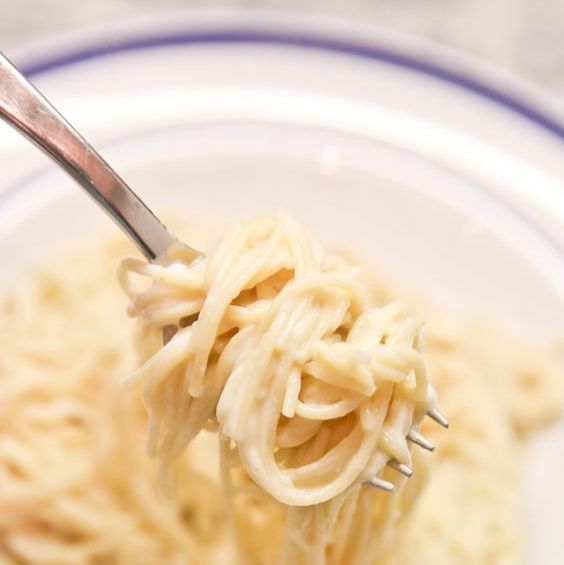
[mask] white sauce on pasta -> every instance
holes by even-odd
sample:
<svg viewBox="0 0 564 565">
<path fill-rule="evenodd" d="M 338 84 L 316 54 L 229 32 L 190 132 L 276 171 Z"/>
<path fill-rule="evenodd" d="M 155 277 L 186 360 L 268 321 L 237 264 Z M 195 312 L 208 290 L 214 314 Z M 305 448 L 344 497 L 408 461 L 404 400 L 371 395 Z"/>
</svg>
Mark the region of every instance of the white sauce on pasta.
<svg viewBox="0 0 564 565">
<path fill-rule="evenodd" d="M 437 397 L 429 383 L 421 351 L 421 321 L 398 302 L 379 307 L 371 306 L 356 269 L 340 256 L 328 254 L 294 222 L 286 218 L 259 217 L 240 226 L 221 241 L 210 253 L 186 265 L 175 255 L 156 264 L 130 258 L 122 263 L 121 282 L 132 300 L 128 312 L 137 318 L 142 332 L 158 340 L 166 326 L 177 325 L 176 334 L 124 381 L 128 387 L 142 385 L 145 404 L 149 413 L 148 452 L 160 460 L 165 484 L 171 464 L 203 428 L 217 429 L 223 445 L 222 464 L 226 468 L 235 459 L 261 489 L 289 507 L 313 506 L 332 500 L 327 517 L 319 521 L 329 531 L 347 502 L 350 525 L 359 511 L 365 489 L 359 485 L 382 473 L 389 460 L 413 468 L 411 451 L 405 436 L 417 428 Z M 137 290 L 133 273 L 150 278 L 150 287 Z M 326 535 L 315 541 L 317 553 L 335 540 Z M 288 536 L 296 536 L 299 529 L 290 516 Z"/>
</svg>

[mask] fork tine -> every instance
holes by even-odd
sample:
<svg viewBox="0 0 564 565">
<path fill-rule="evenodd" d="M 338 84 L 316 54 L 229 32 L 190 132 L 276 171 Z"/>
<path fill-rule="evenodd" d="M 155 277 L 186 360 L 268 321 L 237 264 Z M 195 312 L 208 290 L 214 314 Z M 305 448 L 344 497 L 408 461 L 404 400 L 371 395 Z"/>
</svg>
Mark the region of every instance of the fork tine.
<svg viewBox="0 0 564 565">
<path fill-rule="evenodd" d="M 372 477 L 365 482 L 374 487 L 391 493 L 394 489 L 393 483 L 384 480 L 377 477 Z"/>
<path fill-rule="evenodd" d="M 428 416 L 436 422 L 446 429 L 448 429 L 449 425 L 448 421 L 438 408 L 434 407 L 427 412 Z"/>
<path fill-rule="evenodd" d="M 425 449 L 431 452 L 435 450 L 435 446 L 428 440 L 418 432 L 414 429 L 410 429 L 407 436 L 407 439 Z"/>
<path fill-rule="evenodd" d="M 387 465 L 391 468 L 399 472 L 405 476 L 409 478 L 413 475 L 413 471 L 411 468 L 404 464 L 400 463 L 396 460 L 392 459 L 388 461 Z"/>
</svg>

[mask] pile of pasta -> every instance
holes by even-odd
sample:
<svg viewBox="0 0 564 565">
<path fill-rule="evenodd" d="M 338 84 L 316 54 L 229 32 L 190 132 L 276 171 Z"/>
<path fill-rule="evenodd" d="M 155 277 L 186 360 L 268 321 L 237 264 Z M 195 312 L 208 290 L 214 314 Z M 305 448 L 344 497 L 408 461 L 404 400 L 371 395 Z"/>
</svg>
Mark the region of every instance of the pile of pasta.
<svg viewBox="0 0 564 565">
<path fill-rule="evenodd" d="M 324 548 L 321 558 L 330 563 L 376 563 L 387 565 L 417 563 L 518 563 L 522 555 L 522 526 L 519 513 L 519 448 L 528 435 L 556 417 L 562 409 L 561 354 L 555 349 L 517 341 L 490 324 L 484 326 L 468 323 L 447 324 L 432 311 L 424 313 L 427 323 L 424 359 L 451 425 L 447 432 L 422 420 L 421 431 L 439 447 L 429 459 L 419 448 L 409 450 L 414 474 L 409 480 L 388 467 L 377 465 L 378 475 L 397 486 L 391 494 L 365 485 L 362 471 L 329 499 L 300 507 L 276 499 L 261 483 L 260 475 L 251 478 L 235 440 L 224 434 L 218 449 L 217 430 L 230 420 L 228 406 L 223 416 L 203 422 L 204 429 L 185 448 L 173 452 L 176 468 L 173 497 L 162 494 L 155 462 L 145 454 L 148 419 L 141 387 L 124 393 L 118 382 L 128 373 L 145 382 L 149 377 L 136 372 L 140 357 L 130 338 L 135 326 L 125 313 L 127 302 L 114 276 L 117 263 L 133 252 L 123 240 L 106 240 L 69 252 L 22 279 L 3 299 L 0 316 L 0 557 L 0 564 L 110 564 L 261 563 L 312 559 L 312 548 Z M 368 301 L 379 306 L 396 298 L 382 281 L 363 276 L 369 285 Z M 163 351 L 157 326 L 154 333 L 143 331 L 136 342 L 148 363 L 156 351 Z M 166 427 L 156 426 L 149 444 L 157 455 L 166 441 Z M 281 406 L 296 414 L 299 403 L 284 393 Z M 281 472 L 292 467 L 292 461 L 274 459 Z M 318 539 L 345 539 L 344 544 L 315 544 Z M 411 317 L 400 309 L 395 315 L 404 322 Z M 183 337 L 181 328 L 168 344 Z M 182 236 L 193 242 L 188 230 Z M 390 453 L 379 447 L 373 453 Z"/>
</svg>

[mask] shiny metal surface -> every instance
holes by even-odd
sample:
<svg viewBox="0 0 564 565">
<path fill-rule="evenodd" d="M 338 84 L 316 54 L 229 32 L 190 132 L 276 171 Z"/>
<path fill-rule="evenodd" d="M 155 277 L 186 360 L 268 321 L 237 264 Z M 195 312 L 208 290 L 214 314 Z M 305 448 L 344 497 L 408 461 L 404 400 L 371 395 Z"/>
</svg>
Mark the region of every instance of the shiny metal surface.
<svg viewBox="0 0 564 565">
<path fill-rule="evenodd" d="M 0 52 L 0 117 L 12 126 L 40 148 L 56 162 L 96 201 L 134 242 L 148 259 L 152 260 L 162 255 L 174 244 L 178 244 L 177 240 L 143 202 L 92 147 L 57 111 L 47 100 L 11 63 L 4 55 Z"/>
</svg>

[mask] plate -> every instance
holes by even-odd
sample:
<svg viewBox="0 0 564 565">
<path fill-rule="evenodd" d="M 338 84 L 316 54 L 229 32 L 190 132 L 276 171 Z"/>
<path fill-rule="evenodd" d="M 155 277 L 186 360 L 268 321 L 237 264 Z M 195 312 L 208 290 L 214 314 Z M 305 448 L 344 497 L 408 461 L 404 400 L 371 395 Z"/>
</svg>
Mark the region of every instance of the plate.
<svg viewBox="0 0 564 565">
<path fill-rule="evenodd" d="M 459 55 L 427 43 L 375 29 L 324 19 L 310 19 L 288 14 L 213 12 L 129 21 L 59 38 L 21 50 L 12 57 L 36 84 L 157 211 L 182 210 L 188 218 L 237 218 L 284 208 L 328 244 L 357 249 L 389 276 L 427 295 L 443 309 L 490 312 L 532 339 L 561 331 L 564 311 L 564 116 L 558 103 L 531 87 Z M 0 284 L 6 284 L 54 249 L 111 226 L 77 188 L 13 131 L 0 129 L 0 252 L 3 257 Z M 557 564 L 564 510 L 564 429 L 554 429 L 538 439 L 528 453 L 526 499 L 531 564 Z"/>
</svg>

